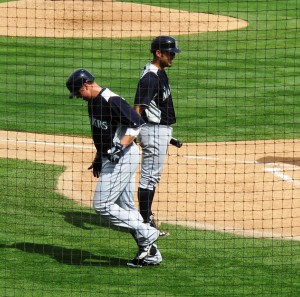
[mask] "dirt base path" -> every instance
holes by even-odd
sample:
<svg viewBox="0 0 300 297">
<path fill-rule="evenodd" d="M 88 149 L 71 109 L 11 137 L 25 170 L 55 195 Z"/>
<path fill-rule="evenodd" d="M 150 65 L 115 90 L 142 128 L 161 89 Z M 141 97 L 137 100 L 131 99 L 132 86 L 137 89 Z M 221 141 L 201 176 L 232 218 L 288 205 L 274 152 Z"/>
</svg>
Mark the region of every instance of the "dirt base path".
<svg viewBox="0 0 300 297">
<path fill-rule="evenodd" d="M 279 140 L 275 141 L 257 141 L 243 142 L 186 144 L 180 149 L 170 146 L 169 155 L 163 175 L 154 203 L 154 211 L 160 221 L 197 228 L 235 233 L 246 236 L 277 238 L 300 240 L 300 226 L 299 221 L 300 197 L 300 140 Z M 87 169 L 94 157 L 94 149 L 91 140 L 87 138 L 0 131 L 0 158 L 17 158 L 37 162 L 61 165 L 65 166 L 66 170 L 59 179 L 57 191 L 82 205 L 92 207 L 92 201 L 96 180 Z"/>
<path fill-rule="evenodd" d="M 192 13 L 182 10 L 171 9 L 154 6 L 131 3 L 119 2 L 110 0 L 96 1 L 78 1 L 74 0 L 64 1 L 22 0 L 4 3 L 0 3 L 0 8 L 1 12 L 0 19 L 0 35 L 9 36 L 46 37 L 64 38 L 68 37 L 91 38 L 107 37 L 109 38 L 154 36 L 166 34 L 170 35 L 189 34 L 202 32 L 235 30 L 246 27 L 249 24 L 243 20 L 225 16 L 201 13 Z"/>
</svg>

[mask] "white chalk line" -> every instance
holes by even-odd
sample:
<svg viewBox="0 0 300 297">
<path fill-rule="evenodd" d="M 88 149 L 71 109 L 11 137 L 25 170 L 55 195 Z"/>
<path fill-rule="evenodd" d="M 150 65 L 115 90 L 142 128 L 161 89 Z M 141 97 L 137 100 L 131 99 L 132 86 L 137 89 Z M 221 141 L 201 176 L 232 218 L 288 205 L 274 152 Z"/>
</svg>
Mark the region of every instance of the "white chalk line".
<svg viewBox="0 0 300 297">
<path fill-rule="evenodd" d="M 300 166 L 278 163 L 263 163 L 255 161 L 241 161 L 233 159 L 222 158 L 209 156 L 197 156 L 189 155 L 169 154 L 169 156 L 177 156 L 192 159 L 212 160 L 221 162 L 227 164 L 227 163 L 240 164 L 249 164 L 266 165 L 275 166 L 271 168 L 265 168 L 264 171 L 270 173 L 282 180 L 293 184 L 300 187 L 300 181 L 293 178 L 283 173 L 282 170 L 287 171 L 293 171 L 300 170 Z M 60 147 L 67 147 L 83 149 L 94 149 L 94 146 L 82 145 L 69 144 L 63 143 L 50 142 L 42 141 L 34 141 L 24 140 L 8 139 L 0 138 L 0 142 L 6 142 L 23 143 L 30 144 L 47 146 L 47 145 L 51 146 Z M 283 166 L 285 168 L 279 168 Z"/>
<path fill-rule="evenodd" d="M 271 168 L 264 168 L 265 173 L 266 172 L 271 173 L 277 177 L 282 180 L 293 184 L 297 186 L 300 186 L 300 181 L 297 180 L 281 172 L 284 171 L 295 171 L 300 170 L 299 166 L 282 163 L 270 163 L 272 162 L 265 163 L 254 161 L 245 161 L 247 160 L 242 161 L 231 159 L 215 157 L 201 156 L 180 155 L 176 154 L 172 154 L 169 156 L 178 156 L 188 158 L 197 159 L 210 160 L 219 161 L 226 164 L 230 163 L 237 164 L 246 164 L 263 165 L 274 166 Z"/>
<path fill-rule="evenodd" d="M 273 167 L 275 168 L 265 168 L 265 171 L 273 174 L 284 181 L 291 183 L 298 186 L 300 185 L 300 181 L 297 180 L 281 172 L 281 169 L 279 168 Z"/>
<path fill-rule="evenodd" d="M 47 146 L 47 145 L 51 146 L 62 147 L 67 147 L 83 149 L 94 149 L 94 146 L 80 145 L 68 144 L 64 143 L 60 143 L 41 141 L 34 141 L 24 140 L 6 139 L 0 138 L 0 142 L 7 142 L 22 143 L 38 145 L 43 145 Z"/>
</svg>

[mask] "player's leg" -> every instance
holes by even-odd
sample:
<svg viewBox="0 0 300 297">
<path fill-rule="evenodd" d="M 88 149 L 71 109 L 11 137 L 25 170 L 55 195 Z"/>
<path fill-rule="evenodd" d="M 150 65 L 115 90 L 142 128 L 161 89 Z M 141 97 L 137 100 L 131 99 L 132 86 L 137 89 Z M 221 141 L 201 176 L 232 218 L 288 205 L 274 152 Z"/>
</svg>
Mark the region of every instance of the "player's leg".
<svg viewBox="0 0 300 297">
<path fill-rule="evenodd" d="M 137 211 L 130 211 L 122 208 L 116 203 L 122 194 L 127 185 L 131 182 L 132 176 L 136 171 L 139 160 L 138 148 L 134 145 L 126 151 L 123 157 L 118 164 L 113 164 L 108 161 L 104 162 L 103 167 L 99 181 L 96 187 L 94 198 L 94 208 L 101 216 L 105 218 L 115 227 L 132 232 L 134 233 L 139 244 L 145 246 L 155 241 L 159 235 L 158 230 L 143 223 L 142 219 Z"/>
<path fill-rule="evenodd" d="M 138 193 L 139 209 L 144 221 L 144 222 L 148 223 L 150 222 L 150 218 L 152 214 L 152 204 L 155 192 L 155 186 L 151 191 L 150 189 L 146 189 L 139 187 L 138 189 Z"/>
<path fill-rule="evenodd" d="M 134 202 L 134 195 L 135 187 L 136 173 L 134 172 L 131 177 L 130 181 L 129 182 L 125 187 L 121 195 L 117 201 L 116 202 L 119 206 L 126 210 L 136 210 Z"/>
<path fill-rule="evenodd" d="M 137 217 L 139 218 L 139 221 L 143 221 L 143 219 L 140 213 L 136 207 L 135 206 L 134 201 L 135 183 L 135 179 L 136 173 L 132 174 L 130 182 L 127 185 L 124 189 L 121 195 L 117 201 L 116 202 L 120 207 L 128 211 L 135 212 Z"/>
<path fill-rule="evenodd" d="M 142 127 L 140 135 L 140 141 L 142 149 L 142 160 L 140 184 L 138 189 L 139 207 L 141 214 L 143 217 L 145 222 L 150 222 L 152 214 L 152 203 L 154 198 L 155 190 L 156 185 L 160 180 L 164 165 L 167 154 L 168 145 L 172 135 L 172 128 L 167 126 L 157 125 L 146 125 Z"/>
</svg>

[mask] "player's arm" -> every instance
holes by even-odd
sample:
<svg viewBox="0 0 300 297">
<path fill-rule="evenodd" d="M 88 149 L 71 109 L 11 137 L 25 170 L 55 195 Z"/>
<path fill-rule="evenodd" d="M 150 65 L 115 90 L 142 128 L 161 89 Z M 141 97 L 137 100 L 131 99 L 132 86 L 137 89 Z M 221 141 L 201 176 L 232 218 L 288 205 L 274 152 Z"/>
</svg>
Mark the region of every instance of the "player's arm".
<svg viewBox="0 0 300 297">
<path fill-rule="evenodd" d="M 127 129 L 124 136 L 120 139 L 120 143 L 116 143 L 108 152 L 108 158 L 110 162 L 114 163 L 118 163 L 120 159 L 124 154 L 124 151 L 126 147 L 130 146 L 135 139 L 139 133 L 141 126 L 145 124 L 144 120 L 140 116 L 123 98 L 119 97 L 111 97 L 109 100 L 111 107 L 114 112 L 114 116 L 117 121 L 122 125 L 127 127 Z"/>
<path fill-rule="evenodd" d="M 108 100 L 114 113 L 113 117 L 116 120 L 123 126 L 126 126 L 133 129 L 138 128 L 145 124 L 144 120 L 139 115 L 123 98 L 119 97 L 112 97 Z"/>
<path fill-rule="evenodd" d="M 140 127 L 132 128 L 128 127 L 124 135 L 120 140 L 120 144 L 125 147 L 126 147 L 130 146 L 138 135 L 140 131 Z"/>
<path fill-rule="evenodd" d="M 140 127 L 135 127 L 137 128 L 127 128 L 125 135 L 121 138 L 119 143 L 115 143 L 113 147 L 108 151 L 108 160 L 113 163 L 117 164 L 122 156 L 124 155 L 124 150 L 129 146 L 132 144 L 136 137 L 139 133 Z"/>
<path fill-rule="evenodd" d="M 142 114 L 145 110 L 147 107 L 144 105 L 134 105 L 134 109 L 139 115 L 143 115 Z"/>
<path fill-rule="evenodd" d="M 127 128 L 125 135 L 120 139 L 120 143 L 115 143 L 115 144 L 108 152 L 108 158 L 110 162 L 114 163 L 118 163 L 120 159 L 124 154 L 124 152 L 125 148 L 131 145 L 139 133 L 140 127 L 135 127 L 137 128 Z"/>
<path fill-rule="evenodd" d="M 139 81 L 137 88 L 134 101 L 134 108 L 137 113 L 141 115 L 142 115 L 145 110 L 150 106 L 152 100 L 157 96 L 158 84 L 158 79 L 156 75 L 152 73 L 150 73 L 146 75 Z"/>
</svg>

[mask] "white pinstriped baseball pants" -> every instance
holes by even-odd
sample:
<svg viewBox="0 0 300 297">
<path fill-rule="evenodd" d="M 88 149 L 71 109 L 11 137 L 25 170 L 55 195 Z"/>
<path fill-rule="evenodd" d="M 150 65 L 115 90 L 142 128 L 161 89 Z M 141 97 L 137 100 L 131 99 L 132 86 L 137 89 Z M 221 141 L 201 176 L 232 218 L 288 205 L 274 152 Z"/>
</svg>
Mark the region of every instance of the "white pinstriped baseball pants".
<svg viewBox="0 0 300 297">
<path fill-rule="evenodd" d="M 160 180 L 164 165 L 167 154 L 168 145 L 172 136 L 172 127 L 164 125 L 151 124 L 147 124 L 142 126 L 139 137 L 142 150 L 142 164 L 141 169 L 140 188 L 152 190 Z"/>
<path fill-rule="evenodd" d="M 94 196 L 94 210 L 110 222 L 113 226 L 132 233 L 137 241 L 139 245 L 145 246 L 155 241 L 159 235 L 159 231 L 155 228 L 143 223 L 143 219 L 138 211 L 134 206 L 135 177 L 137 168 L 139 164 L 139 151 L 137 146 L 134 142 L 131 146 L 125 149 L 124 155 L 120 160 L 118 164 L 113 164 L 106 159 L 103 159 L 102 171 L 98 182 L 96 188 Z"/>
</svg>

